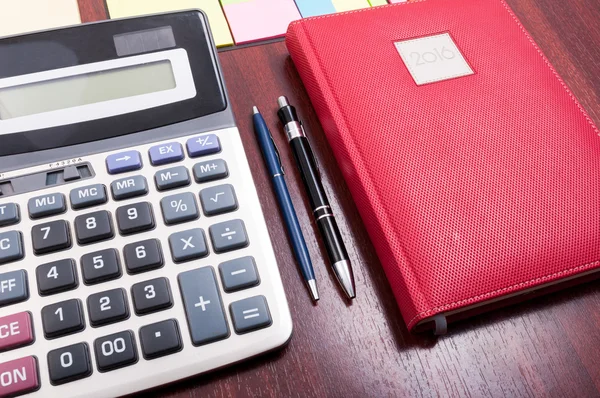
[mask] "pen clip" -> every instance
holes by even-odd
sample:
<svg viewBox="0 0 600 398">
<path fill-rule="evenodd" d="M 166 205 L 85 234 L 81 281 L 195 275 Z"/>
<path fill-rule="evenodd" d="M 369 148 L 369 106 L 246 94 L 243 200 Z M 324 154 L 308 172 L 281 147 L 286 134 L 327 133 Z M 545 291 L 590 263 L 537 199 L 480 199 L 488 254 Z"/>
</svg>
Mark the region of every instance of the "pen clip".
<svg viewBox="0 0 600 398">
<path fill-rule="evenodd" d="M 279 166 L 281 170 L 281 174 L 284 175 L 285 175 L 285 173 L 283 165 L 281 159 L 280 153 L 278 147 L 273 138 L 270 132 L 269 133 L 269 137 L 271 140 L 273 144 L 277 158 L 278 158 Z"/>
</svg>

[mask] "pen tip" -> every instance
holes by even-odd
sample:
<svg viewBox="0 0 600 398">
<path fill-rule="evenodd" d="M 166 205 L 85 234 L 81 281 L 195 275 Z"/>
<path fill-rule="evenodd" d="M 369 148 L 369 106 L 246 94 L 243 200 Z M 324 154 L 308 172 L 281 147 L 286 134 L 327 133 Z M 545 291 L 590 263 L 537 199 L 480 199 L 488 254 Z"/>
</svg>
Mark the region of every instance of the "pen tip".
<svg viewBox="0 0 600 398">
<path fill-rule="evenodd" d="M 259 112 L 258 108 L 255 106 L 253 106 L 253 114 L 258 114 Z"/>
<path fill-rule="evenodd" d="M 278 106 L 281 108 L 286 106 L 290 104 L 289 103 L 287 97 L 283 96 L 280 96 L 277 101 L 278 101 Z"/>
<path fill-rule="evenodd" d="M 319 296 L 316 284 L 316 280 L 314 279 L 310 279 L 312 280 L 308 280 L 308 284 L 310 293 L 313 300 L 313 301 L 317 301 L 319 300 Z"/>
</svg>

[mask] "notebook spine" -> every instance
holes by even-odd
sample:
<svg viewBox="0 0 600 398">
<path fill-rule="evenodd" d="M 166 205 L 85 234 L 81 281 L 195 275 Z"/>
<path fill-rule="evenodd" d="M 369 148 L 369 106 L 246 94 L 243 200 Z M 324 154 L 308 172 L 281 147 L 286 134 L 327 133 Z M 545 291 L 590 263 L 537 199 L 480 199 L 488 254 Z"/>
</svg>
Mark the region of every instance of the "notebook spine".
<svg viewBox="0 0 600 398">
<path fill-rule="evenodd" d="M 401 247 L 401 242 L 395 242 L 396 236 L 385 235 L 385 230 L 391 230 L 386 217 L 375 211 L 376 208 L 383 209 L 378 204 L 376 189 L 368 178 L 360 178 L 365 173 L 357 173 L 356 170 L 368 170 L 354 146 L 351 134 L 338 104 L 319 62 L 318 54 L 314 50 L 302 20 L 290 25 L 286 37 L 286 44 L 315 109 L 339 165 L 361 216 L 374 245 L 405 321 L 413 319 L 412 323 L 408 326 L 410 330 L 416 325 L 415 316 L 428 308 L 426 298 L 419 292 L 415 292 L 414 283 L 412 289 L 407 288 L 409 280 L 414 280 L 410 265 L 405 256 L 398 259 L 391 247 Z"/>
</svg>

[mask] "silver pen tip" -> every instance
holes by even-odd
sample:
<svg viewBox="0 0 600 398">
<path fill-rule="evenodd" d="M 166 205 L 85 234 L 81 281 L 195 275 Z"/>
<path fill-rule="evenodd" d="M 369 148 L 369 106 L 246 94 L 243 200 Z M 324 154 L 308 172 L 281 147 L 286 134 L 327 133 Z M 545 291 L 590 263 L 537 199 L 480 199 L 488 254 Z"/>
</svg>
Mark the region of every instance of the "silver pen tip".
<svg viewBox="0 0 600 398">
<path fill-rule="evenodd" d="M 333 264 L 333 269 L 336 276 L 344 292 L 349 299 L 353 299 L 356 297 L 354 277 L 350 263 L 347 259 L 342 261 L 339 261 Z"/>
<path fill-rule="evenodd" d="M 310 279 L 312 280 L 308 280 L 308 284 L 309 290 L 311 296 L 314 301 L 318 301 L 319 300 L 319 296 L 315 279 Z"/>
<path fill-rule="evenodd" d="M 258 114 L 259 112 L 258 108 L 255 106 L 253 106 L 253 114 Z"/>
<path fill-rule="evenodd" d="M 277 101 L 278 102 L 278 106 L 281 108 L 285 106 L 288 106 L 289 104 L 287 97 L 283 96 L 280 96 Z"/>
</svg>

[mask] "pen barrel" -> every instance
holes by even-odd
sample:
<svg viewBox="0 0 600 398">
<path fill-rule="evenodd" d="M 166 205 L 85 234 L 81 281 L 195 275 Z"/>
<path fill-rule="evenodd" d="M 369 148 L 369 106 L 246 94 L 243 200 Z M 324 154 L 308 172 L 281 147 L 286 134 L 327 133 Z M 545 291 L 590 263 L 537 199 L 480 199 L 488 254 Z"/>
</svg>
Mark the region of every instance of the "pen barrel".
<svg viewBox="0 0 600 398">
<path fill-rule="evenodd" d="M 348 259 L 348 255 L 335 219 L 333 216 L 325 191 L 322 185 L 319 172 L 313 152 L 306 137 L 298 137 L 289 141 L 306 189 L 316 222 L 324 242 L 331 264 Z"/>
<path fill-rule="evenodd" d="M 328 200 L 321 182 L 320 176 L 316 161 L 308 140 L 306 137 L 297 137 L 290 140 L 290 145 L 308 195 L 311 207 L 317 217 L 324 214 L 324 210 L 330 214 L 330 209 Z"/>
<path fill-rule="evenodd" d="M 349 258 L 338 227 L 333 215 L 326 215 L 316 219 L 317 224 L 323 238 L 329 259 L 332 265 L 340 261 L 348 260 Z"/>
<path fill-rule="evenodd" d="M 284 220 L 296 259 L 300 267 L 302 273 L 305 280 L 311 280 L 315 278 L 310 257 L 304 237 L 290 196 L 285 183 L 283 175 L 273 177 L 273 182 L 277 199 L 279 203 L 281 214 Z"/>
</svg>

